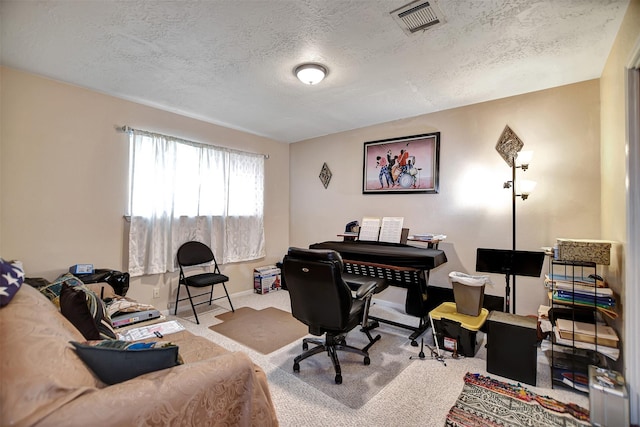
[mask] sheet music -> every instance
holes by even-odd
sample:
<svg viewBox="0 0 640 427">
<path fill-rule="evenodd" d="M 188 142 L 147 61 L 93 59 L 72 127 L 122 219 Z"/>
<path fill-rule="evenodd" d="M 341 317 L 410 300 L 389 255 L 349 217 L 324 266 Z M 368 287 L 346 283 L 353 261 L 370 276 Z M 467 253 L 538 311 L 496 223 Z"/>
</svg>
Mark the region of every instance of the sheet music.
<svg viewBox="0 0 640 427">
<path fill-rule="evenodd" d="M 404 217 L 383 217 L 382 222 L 379 239 L 380 242 L 396 243 L 400 243 L 401 239 Z"/>
<path fill-rule="evenodd" d="M 370 217 L 363 217 L 362 223 L 360 227 L 359 240 L 366 241 L 377 241 L 378 239 L 380 228 L 380 218 Z"/>
</svg>

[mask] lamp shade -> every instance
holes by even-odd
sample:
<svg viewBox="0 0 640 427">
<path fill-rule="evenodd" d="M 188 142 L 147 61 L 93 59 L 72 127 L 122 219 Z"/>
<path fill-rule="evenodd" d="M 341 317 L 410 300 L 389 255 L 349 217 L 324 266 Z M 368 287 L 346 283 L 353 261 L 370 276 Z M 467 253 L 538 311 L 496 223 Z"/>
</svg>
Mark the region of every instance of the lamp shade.
<svg viewBox="0 0 640 427">
<path fill-rule="evenodd" d="M 527 150 L 518 152 L 516 160 L 516 165 L 521 166 L 528 166 L 530 163 L 532 159 L 533 155 L 533 151 L 525 151 Z"/>
<path fill-rule="evenodd" d="M 531 194 L 534 190 L 537 184 L 535 181 L 526 180 L 522 180 L 518 182 L 519 189 L 521 194 L 527 196 Z"/>
<path fill-rule="evenodd" d="M 304 83 L 310 85 L 314 85 L 320 83 L 324 79 L 327 74 L 327 68 L 319 64 L 311 63 L 307 63 L 299 65 L 295 68 L 294 73 L 299 80 Z"/>
</svg>

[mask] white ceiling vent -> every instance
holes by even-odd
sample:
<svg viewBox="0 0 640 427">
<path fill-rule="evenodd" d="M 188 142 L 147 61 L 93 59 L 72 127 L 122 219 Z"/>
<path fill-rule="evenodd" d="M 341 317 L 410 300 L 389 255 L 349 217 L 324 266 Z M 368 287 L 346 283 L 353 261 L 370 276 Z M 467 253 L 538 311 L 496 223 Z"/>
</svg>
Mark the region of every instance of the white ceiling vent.
<svg viewBox="0 0 640 427">
<path fill-rule="evenodd" d="M 415 0 L 400 8 L 390 12 L 393 18 L 407 35 L 411 35 L 440 25 L 446 22 L 442 13 L 434 1 Z"/>
</svg>

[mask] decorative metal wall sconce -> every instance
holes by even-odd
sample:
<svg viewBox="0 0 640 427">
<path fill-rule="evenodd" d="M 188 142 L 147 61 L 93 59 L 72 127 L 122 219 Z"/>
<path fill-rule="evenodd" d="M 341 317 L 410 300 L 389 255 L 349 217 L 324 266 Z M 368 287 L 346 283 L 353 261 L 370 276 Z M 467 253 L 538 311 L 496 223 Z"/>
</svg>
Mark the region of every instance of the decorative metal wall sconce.
<svg viewBox="0 0 640 427">
<path fill-rule="evenodd" d="M 323 165 L 319 175 L 319 177 L 325 189 L 328 187 L 330 180 L 331 180 L 332 174 L 326 162 Z"/>
</svg>

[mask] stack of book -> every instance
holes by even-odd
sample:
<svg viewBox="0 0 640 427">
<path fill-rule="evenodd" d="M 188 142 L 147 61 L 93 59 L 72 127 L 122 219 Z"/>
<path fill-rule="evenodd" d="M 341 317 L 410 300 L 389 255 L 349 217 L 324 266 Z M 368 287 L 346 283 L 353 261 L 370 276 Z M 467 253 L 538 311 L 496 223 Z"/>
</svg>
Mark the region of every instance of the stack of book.
<svg viewBox="0 0 640 427">
<path fill-rule="evenodd" d="M 596 324 L 557 318 L 556 322 L 556 326 L 559 332 L 561 338 L 569 340 L 574 340 L 582 342 L 617 348 L 619 339 L 614 329 L 607 325 L 603 324 Z"/>
<path fill-rule="evenodd" d="M 553 274 L 549 274 L 545 276 L 545 285 L 553 291 L 551 296 L 554 303 L 561 303 L 587 307 L 596 307 L 607 314 L 611 317 L 617 317 L 615 310 L 616 301 L 612 289 L 604 286 L 603 282 L 592 277 L 581 277 L 569 278 L 563 275 Z"/>
<path fill-rule="evenodd" d="M 619 351 L 618 347 L 619 339 L 614 329 L 607 325 L 582 322 L 557 318 L 555 324 L 555 342 L 559 344 L 590 350 L 594 350 L 616 361 L 619 356 Z"/>
</svg>

